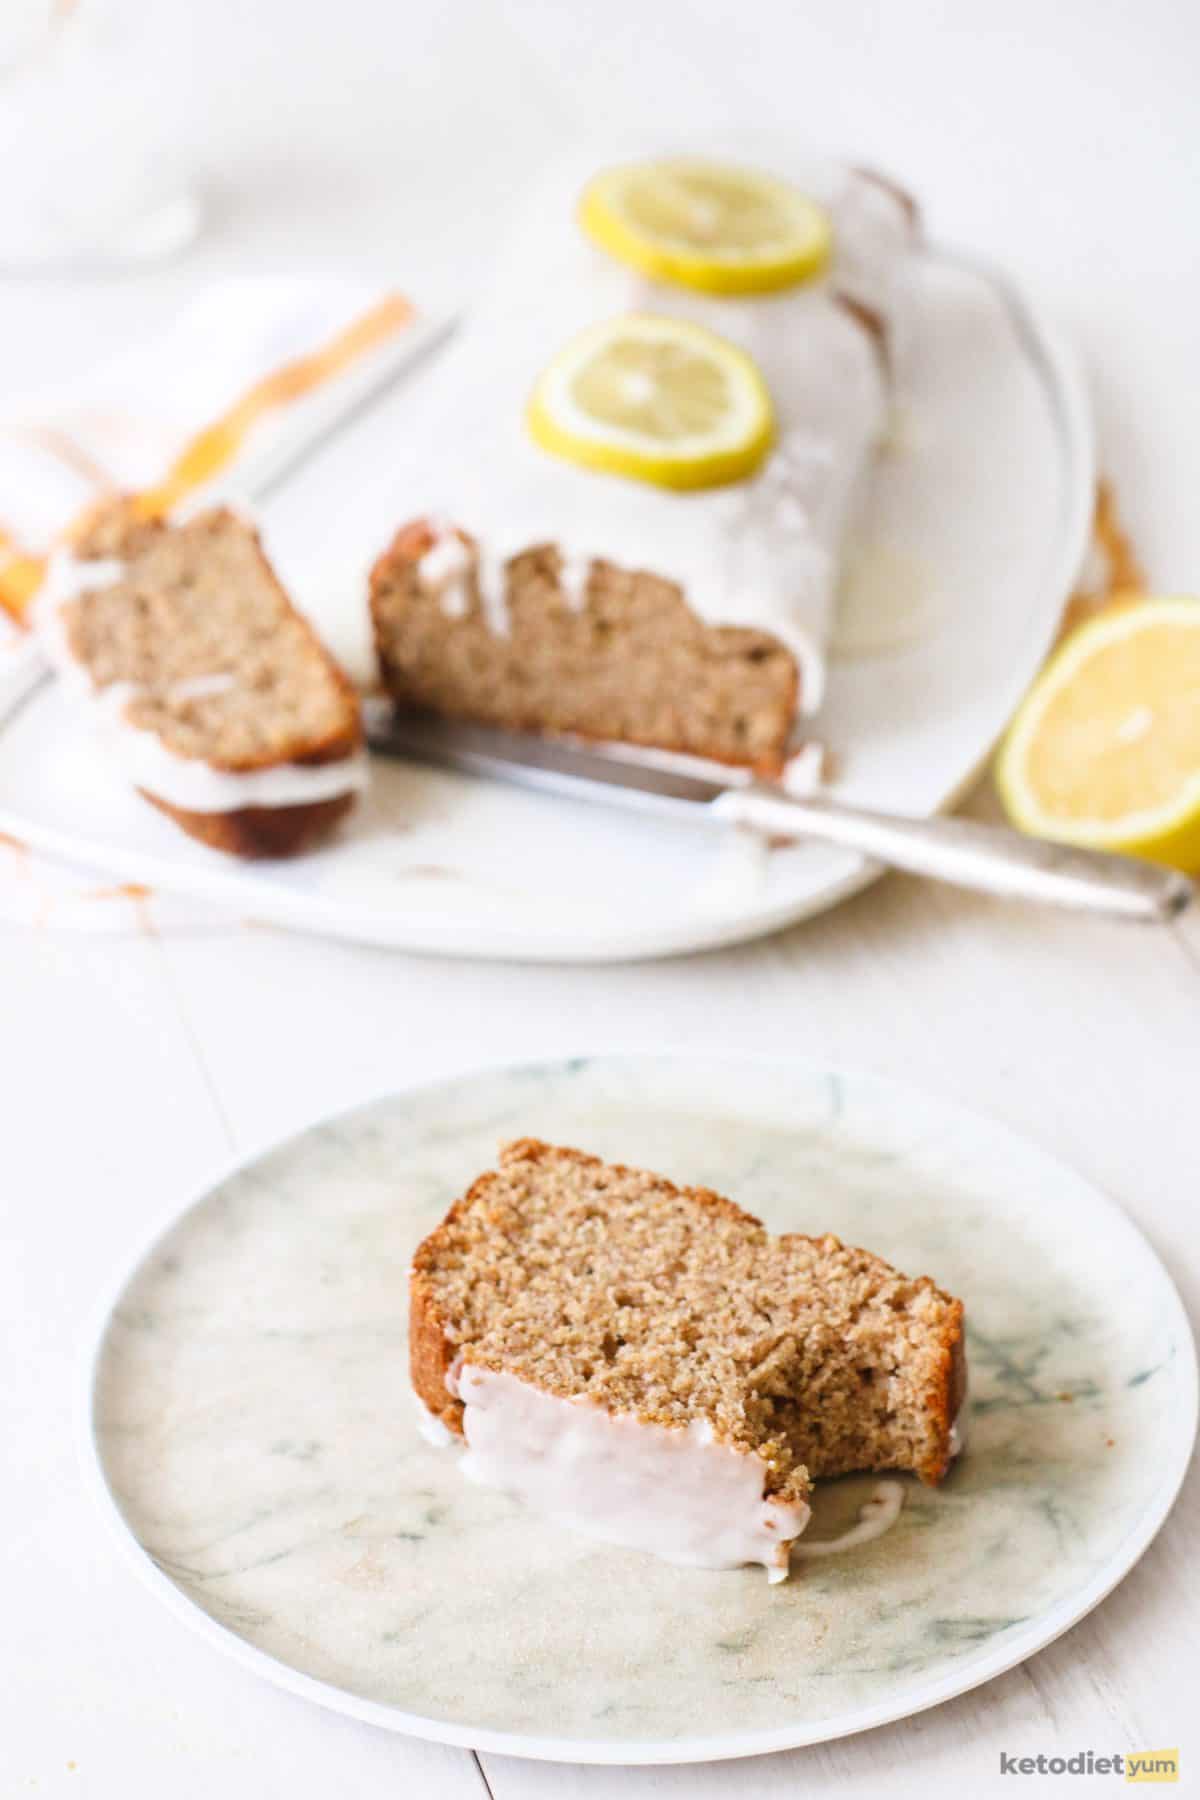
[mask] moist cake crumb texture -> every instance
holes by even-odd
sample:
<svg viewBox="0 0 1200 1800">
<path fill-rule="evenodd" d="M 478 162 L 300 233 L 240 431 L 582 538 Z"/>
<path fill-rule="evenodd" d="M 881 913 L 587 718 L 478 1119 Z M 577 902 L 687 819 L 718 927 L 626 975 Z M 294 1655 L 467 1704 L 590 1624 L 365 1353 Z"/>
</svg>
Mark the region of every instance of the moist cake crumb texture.
<svg viewBox="0 0 1200 1800">
<path fill-rule="evenodd" d="M 251 770 L 287 760 L 334 761 L 355 751 L 362 738 L 352 688 L 300 614 L 292 606 L 264 556 L 255 531 L 232 512 L 217 508 L 176 527 L 145 528 L 121 545 L 127 559 L 123 578 L 64 604 L 62 622 L 70 650 L 100 690 L 119 682 L 137 688 L 124 713 L 130 724 L 157 733 L 169 751 L 232 771 Z"/>
<path fill-rule="evenodd" d="M 471 557 L 459 607 L 422 582 L 418 564 L 435 540 L 430 528 L 418 521 L 402 529 L 371 573 L 371 613 L 383 684 L 399 706 L 472 719 L 506 729 L 566 733 L 681 752 L 773 772 L 782 765 L 800 694 L 796 660 L 776 639 L 757 629 L 706 624 L 689 608 L 678 585 L 649 573 L 631 572 L 595 559 L 577 584 L 567 578 L 559 550 L 546 544 L 512 557 L 503 575 L 505 630 L 496 632 L 482 600 L 473 545 L 462 535 Z"/>
<path fill-rule="evenodd" d="M 766 1495 L 803 1501 L 812 1478 L 863 1470 L 912 1470 L 929 1483 L 942 1479 L 950 1459 L 950 1430 L 965 1388 L 961 1304 L 925 1278 L 910 1279 L 870 1253 L 843 1245 L 836 1237 L 772 1236 L 749 1214 L 708 1189 L 680 1189 L 664 1179 L 530 1139 L 505 1146 L 498 1170 L 481 1177 L 415 1254 L 412 1275 L 412 1373 L 418 1397 L 454 1431 L 462 1432 L 462 1404 L 447 1391 L 446 1374 L 456 1362 L 511 1373 L 563 1399 L 588 1398 L 609 1411 L 672 1427 L 707 1419 L 719 1441 L 758 1455 L 767 1466 Z"/>
</svg>

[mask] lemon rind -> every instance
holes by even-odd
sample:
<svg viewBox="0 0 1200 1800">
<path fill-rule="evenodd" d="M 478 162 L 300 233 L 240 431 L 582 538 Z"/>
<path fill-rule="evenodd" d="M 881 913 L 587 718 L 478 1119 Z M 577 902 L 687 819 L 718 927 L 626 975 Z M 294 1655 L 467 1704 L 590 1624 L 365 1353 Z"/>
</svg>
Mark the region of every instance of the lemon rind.
<svg viewBox="0 0 1200 1800">
<path fill-rule="evenodd" d="M 578 209 L 579 224 L 593 243 L 617 260 L 648 277 L 701 292 L 728 295 L 776 292 L 814 279 L 824 271 L 832 256 L 833 236 L 829 214 L 815 202 L 800 195 L 810 228 L 810 240 L 785 254 L 765 252 L 758 256 L 743 254 L 736 261 L 729 255 L 702 256 L 683 248 L 672 249 L 664 241 L 651 239 L 630 225 L 609 199 L 628 171 L 607 171 L 590 181 L 581 196 Z"/>
<path fill-rule="evenodd" d="M 1200 631 L 1200 602 L 1185 596 L 1160 596 L 1131 604 L 1118 614 L 1106 613 L 1076 629 L 1052 657 L 1014 717 L 995 760 L 995 783 L 1009 818 L 1022 829 L 1034 835 L 1080 846 L 1154 856 L 1173 862 L 1181 850 L 1200 859 L 1200 771 L 1184 778 L 1175 798 L 1165 805 L 1124 814 L 1116 819 L 1067 818 L 1044 811 L 1033 797 L 1023 776 L 1027 750 L 1049 706 L 1096 649 L 1137 634 L 1156 622 L 1177 623 L 1181 613 L 1190 612 L 1189 626 Z"/>
<path fill-rule="evenodd" d="M 701 457 L 671 459 L 652 456 L 629 447 L 571 433 L 564 428 L 535 399 L 529 403 L 526 416 L 528 430 L 539 447 L 577 465 L 598 472 L 624 476 L 675 490 L 695 490 L 726 485 L 745 479 L 759 468 L 771 448 L 774 433 L 770 428 L 744 448 Z"/>
<path fill-rule="evenodd" d="M 580 467 L 679 491 L 725 486 L 747 478 L 759 469 L 775 442 L 775 418 L 770 393 L 754 359 L 728 340 L 696 323 L 650 314 L 629 314 L 588 328 L 564 346 L 540 376 L 526 408 L 526 426 L 535 443 L 544 450 Z M 662 334 L 691 339 L 696 345 L 718 352 L 723 362 L 739 371 L 744 396 L 750 400 L 753 428 L 729 447 L 673 456 L 651 447 L 642 448 L 632 434 L 573 432 L 544 401 L 548 387 L 564 366 L 589 340 L 599 344 L 625 327 L 633 334 L 647 325 L 662 328 Z"/>
</svg>

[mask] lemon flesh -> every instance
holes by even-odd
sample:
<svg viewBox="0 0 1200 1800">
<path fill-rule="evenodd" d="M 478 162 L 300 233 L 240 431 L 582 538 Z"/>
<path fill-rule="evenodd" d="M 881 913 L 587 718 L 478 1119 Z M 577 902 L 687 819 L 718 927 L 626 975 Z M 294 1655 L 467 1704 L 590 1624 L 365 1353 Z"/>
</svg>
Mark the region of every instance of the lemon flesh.
<svg viewBox="0 0 1200 1800">
<path fill-rule="evenodd" d="M 677 489 L 712 487 L 741 479 L 755 472 L 770 448 L 775 428 L 770 396 L 753 359 L 719 335 L 684 321 L 650 315 L 627 315 L 584 331 L 563 349 L 539 378 L 527 411 L 527 427 L 540 448 L 583 467 Z"/>
<path fill-rule="evenodd" d="M 1108 612 L 1072 634 L 1041 675 L 1011 726 L 997 761 L 997 784 L 1006 810 L 1018 827 L 1040 836 L 1143 856 L 1192 873 L 1200 868 L 1200 600 L 1161 597 Z"/>
<path fill-rule="evenodd" d="M 716 294 L 763 293 L 787 287 L 818 275 L 829 262 L 832 238 L 829 216 L 823 208 L 791 185 L 755 171 L 693 158 L 674 158 L 618 167 L 597 175 L 583 191 L 579 217 L 587 236 L 614 258 L 653 278 Z"/>
</svg>

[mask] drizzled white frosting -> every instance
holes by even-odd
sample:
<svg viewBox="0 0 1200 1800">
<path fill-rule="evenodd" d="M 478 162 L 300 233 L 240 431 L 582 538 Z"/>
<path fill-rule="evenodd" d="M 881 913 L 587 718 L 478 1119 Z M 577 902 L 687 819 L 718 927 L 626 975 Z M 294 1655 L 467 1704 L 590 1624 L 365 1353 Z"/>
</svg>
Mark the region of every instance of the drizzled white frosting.
<svg viewBox="0 0 1200 1800">
<path fill-rule="evenodd" d="M 897 1479 L 877 1482 L 873 1495 L 860 1507 L 858 1522 L 834 1538 L 802 1543 L 795 1549 L 798 1557 L 811 1559 L 839 1553 L 877 1539 L 893 1526 L 899 1518 L 904 1503 L 904 1487 Z"/>
<path fill-rule="evenodd" d="M 215 696 L 233 691 L 237 685 L 236 677 L 229 672 L 221 671 L 184 678 L 172 684 L 168 690 L 168 698 L 173 701 L 185 701 Z"/>
<path fill-rule="evenodd" d="M 71 650 L 61 615 L 63 606 L 82 592 L 100 590 L 123 579 L 127 567 L 122 561 L 109 558 L 83 562 L 66 550 L 58 550 L 51 556 L 32 608 L 31 621 L 46 654 L 56 671 L 77 697 L 89 697 L 94 691 L 90 678 Z"/>
<path fill-rule="evenodd" d="M 471 1480 L 512 1493 L 532 1508 L 585 1535 L 624 1547 L 647 1551 L 678 1565 L 717 1569 L 762 1563 L 772 1583 L 787 1578 L 789 1546 L 809 1521 L 810 1509 L 802 1503 L 785 1504 L 763 1498 L 767 1468 L 759 1456 L 716 1441 L 709 1423 L 692 1421 L 686 1428 L 671 1428 L 608 1412 L 587 1399 L 563 1400 L 509 1374 L 467 1366 L 447 1376 L 447 1387 L 464 1401 L 463 1424 L 467 1447 L 460 1468 Z"/>
<path fill-rule="evenodd" d="M 451 617 L 464 617 L 469 609 L 469 577 L 474 566 L 475 559 L 469 547 L 449 523 L 440 519 L 432 519 L 427 522 L 433 539 L 430 547 L 417 561 L 417 576 L 425 591 L 440 599 L 444 612 Z"/>
<path fill-rule="evenodd" d="M 462 1440 L 435 1414 L 428 1408 L 420 1397 L 413 1391 L 412 1396 L 417 1418 L 417 1428 L 420 1435 L 427 1443 L 436 1448 L 461 1448 Z"/>
<path fill-rule="evenodd" d="M 967 1448 L 969 1432 L 966 1394 L 965 1393 L 950 1428 L 949 1439 L 949 1455 L 952 1460 L 963 1454 Z"/>
<path fill-rule="evenodd" d="M 558 574 L 559 589 L 569 608 L 576 612 L 582 612 L 585 606 L 592 559 L 587 556 L 567 550 L 562 552 Z"/>
<path fill-rule="evenodd" d="M 117 560 L 80 561 L 65 551 L 53 556 L 35 603 L 33 624 L 55 669 L 74 694 L 89 705 L 97 736 L 109 759 L 133 785 L 184 811 L 221 814 L 251 807 L 268 808 L 308 804 L 362 790 L 368 783 L 368 759 L 364 750 L 324 764 L 281 763 L 261 769 L 241 771 L 219 770 L 200 758 L 184 757 L 170 750 L 156 732 L 135 725 L 128 717 L 128 707 L 140 691 L 133 683 L 117 682 L 97 689 L 84 666 L 72 653 L 61 615 L 63 605 L 80 594 L 113 584 L 125 575 L 125 564 Z M 229 691 L 237 685 L 236 676 L 224 670 L 180 680 L 171 691 L 177 698 L 198 698 Z"/>
<path fill-rule="evenodd" d="M 202 813 L 234 812 L 247 807 L 271 808 L 314 803 L 364 789 L 369 781 L 368 758 L 363 751 L 323 764 L 281 763 L 255 770 L 231 771 L 217 769 L 199 758 L 183 757 L 170 750 L 156 732 L 133 725 L 124 712 L 137 690 L 112 688 L 104 691 L 97 702 L 97 721 L 107 754 L 131 784 L 186 811 Z"/>
<path fill-rule="evenodd" d="M 807 711 L 819 703 L 840 551 L 862 480 L 888 419 L 888 377 L 878 341 L 834 296 L 848 292 L 892 326 L 905 305 L 905 269 L 912 244 L 912 224 L 899 197 L 867 177 L 811 162 L 798 169 L 777 167 L 830 206 L 836 240 L 833 266 L 824 279 L 761 297 L 718 298 L 649 281 L 592 248 L 572 219 L 570 190 L 542 205 L 479 314 L 444 366 L 443 404 L 425 434 L 422 457 L 404 482 L 404 511 L 438 521 L 438 537 L 421 568 L 451 613 L 463 605 L 462 580 L 446 582 L 447 520 L 467 531 L 479 544 L 479 586 L 492 630 L 504 631 L 504 564 L 518 551 L 545 543 L 559 547 L 569 603 L 581 604 L 592 559 L 658 574 L 681 585 L 690 606 L 708 622 L 761 628 L 783 640 L 802 665 L 802 701 Z M 693 319 L 735 342 L 755 358 L 771 391 L 778 422 L 777 447 L 755 478 L 724 488 L 680 493 L 578 468 L 534 446 L 524 427 L 524 408 L 537 375 L 557 349 L 585 325 L 633 309 Z"/>
</svg>

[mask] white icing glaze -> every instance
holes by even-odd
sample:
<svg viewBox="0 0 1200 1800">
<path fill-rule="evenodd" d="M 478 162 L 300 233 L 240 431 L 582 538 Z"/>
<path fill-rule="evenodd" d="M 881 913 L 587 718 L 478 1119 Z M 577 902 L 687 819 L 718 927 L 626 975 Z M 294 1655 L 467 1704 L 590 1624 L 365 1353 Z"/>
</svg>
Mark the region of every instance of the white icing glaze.
<svg viewBox="0 0 1200 1800">
<path fill-rule="evenodd" d="M 835 1538 L 802 1543 L 796 1547 L 796 1554 L 807 1559 L 840 1553 L 878 1538 L 893 1526 L 899 1517 L 903 1506 L 905 1487 L 897 1480 L 887 1480 L 878 1482 L 872 1496 L 861 1506 L 857 1523 Z"/>
<path fill-rule="evenodd" d="M 124 577 L 126 564 L 116 560 L 80 561 L 64 550 L 53 555 L 35 602 L 32 622 L 50 662 L 74 694 L 88 704 L 105 752 L 132 784 L 183 810 L 205 813 L 233 812 L 248 807 L 281 807 L 311 803 L 364 789 L 368 780 L 368 758 L 364 751 L 324 764 L 285 763 L 257 770 L 229 771 L 216 769 L 202 759 L 183 757 L 169 750 L 156 733 L 133 725 L 125 714 L 138 689 L 122 681 L 98 690 L 70 648 L 61 615 L 63 605 L 80 594 L 113 584 Z M 175 696 L 199 698 L 231 689 L 237 678 L 228 672 L 211 672 L 175 683 Z"/>
<path fill-rule="evenodd" d="M 416 1393 L 410 1390 L 417 1416 L 417 1428 L 421 1437 L 432 1446 L 439 1449 L 452 1448 L 461 1448 L 462 1440 L 435 1414 L 430 1410 Z"/>
<path fill-rule="evenodd" d="M 93 693 L 92 684 L 70 649 L 61 615 L 64 604 L 84 591 L 99 590 L 124 578 L 126 565 L 120 560 L 105 559 L 88 562 L 77 559 L 66 549 L 52 554 L 33 604 L 31 622 L 45 653 L 55 670 L 77 696 L 86 697 Z"/>
<path fill-rule="evenodd" d="M 762 1563 L 772 1583 L 787 1578 L 789 1546 L 809 1522 L 809 1508 L 801 1503 L 786 1504 L 764 1499 L 765 1466 L 760 1458 L 716 1441 L 709 1423 L 692 1421 L 686 1428 L 671 1428 L 608 1412 L 587 1399 L 563 1400 L 509 1374 L 466 1366 L 447 1375 L 447 1387 L 463 1401 L 467 1450 L 460 1466 L 470 1479 L 508 1492 L 565 1526 L 606 1542 L 651 1552 L 670 1562 L 692 1567 L 730 1568 L 749 1563 Z"/>
<path fill-rule="evenodd" d="M 818 741 L 810 740 L 802 745 L 789 756 L 785 762 L 780 779 L 780 785 L 786 793 L 798 798 L 810 797 L 820 791 L 826 771 L 827 757 L 825 746 Z"/>
<path fill-rule="evenodd" d="M 511 534 L 507 541 L 499 531 L 491 540 L 482 542 L 477 547 L 477 578 L 485 619 L 492 635 L 506 637 L 510 629 L 506 598 L 506 567 L 508 560 L 526 545 L 514 541 Z"/>
<path fill-rule="evenodd" d="M 718 298 L 649 281 L 590 247 L 564 206 L 562 219 L 541 213 L 525 254 L 518 253 L 446 366 L 441 420 L 432 422 L 404 486 L 408 514 L 455 521 L 477 541 L 481 598 L 492 630 L 504 631 L 503 567 L 519 550 L 555 543 L 564 557 L 568 602 L 582 599 L 581 571 L 598 555 L 625 569 L 652 571 L 680 584 L 691 607 L 707 621 L 769 630 L 789 647 L 802 666 L 802 706 L 810 711 L 819 703 L 841 546 L 869 461 L 888 421 L 888 381 L 877 341 L 835 298 L 839 290 L 869 295 L 872 309 L 890 320 L 903 309 L 898 269 L 911 251 L 912 229 L 902 202 L 874 181 L 829 169 L 809 186 L 831 206 L 837 251 L 829 277 L 769 296 Z M 756 477 L 726 488 L 681 493 L 578 468 L 535 447 L 524 429 L 524 408 L 535 379 L 556 349 L 587 324 L 631 310 L 683 316 L 717 331 L 755 356 L 773 396 L 778 428 L 776 448 Z"/>
<path fill-rule="evenodd" d="M 68 550 L 59 550 L 52 554 L 36 596 L 35 609 L 38 614 L 52 614 L 66 601 L 75 597 L 84 590 L 96 590 L 112 585 L 124 578 L 127 564 L 118 559 L 108 558 L 85 561 L 77 558 Z"/>
<path fill-rule="evenodd" d="M 459 618 L 466 616 L 470 606 L 469 579 L 474 563 L 474 557 L 469 547 L 451 526 L 438 518 L 427 521 L 434 540 L 418 561 L 415 569 L 419 583 L 429 594 L 440 601 L 443 610 L 448 617 Z"/>
<path fill-rule="evenodd" d="M 104 720 L 102 731 L 108 753 L 132 784 L 184 810 L 205 813 L 233 812 L 248 807 L 284 807 L 316 802 L 365 789 L 368 781 L 368 759 L 364 751 L 324 764 L 283 763 L 256 770 L 220 771 L 201 759 L 179 756 L 167 748 L 155 732 L 132 726 L 120 706 L 97 708 Z"/>
<path fill-rule="evenodd" d="M 949 1438 L 949 1453 L 952 1460 L 963 1454 L 967 1447 L 969 1434 L 967 1406 L 965 1394 L 950 1429 Z"/>
<path fill-rule="evenodd" d="M 217 696 L 233 691 L 238 684 L 235 676 L 230 672 L 222 671 L 185 678 L 173 684 L 168 691 L 168 698 L 173 701 L 185 701 Z"/>
<path fill-rule="evenodd" d="M 568 608 L 578 614 L 584 610 L 593 557 L 577 551 L 562 551 L 558 576 L 559 589 Z"/>
</svg>

